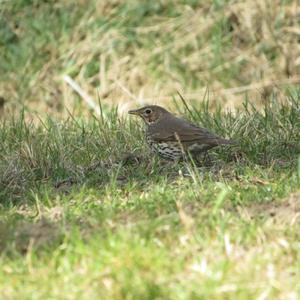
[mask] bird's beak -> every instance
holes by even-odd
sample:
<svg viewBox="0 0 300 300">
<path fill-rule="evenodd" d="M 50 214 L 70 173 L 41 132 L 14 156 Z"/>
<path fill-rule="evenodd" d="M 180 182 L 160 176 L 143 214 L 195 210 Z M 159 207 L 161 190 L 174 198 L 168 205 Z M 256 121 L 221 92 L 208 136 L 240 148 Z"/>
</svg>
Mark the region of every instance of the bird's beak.
<svg viewBox="0 0 300 300">
<path fill-rule="evenodd" d="M 129 110 L 128 113 L 129 114 L 135 115 L 139 115 L 139 110 Z"/>
</svg>

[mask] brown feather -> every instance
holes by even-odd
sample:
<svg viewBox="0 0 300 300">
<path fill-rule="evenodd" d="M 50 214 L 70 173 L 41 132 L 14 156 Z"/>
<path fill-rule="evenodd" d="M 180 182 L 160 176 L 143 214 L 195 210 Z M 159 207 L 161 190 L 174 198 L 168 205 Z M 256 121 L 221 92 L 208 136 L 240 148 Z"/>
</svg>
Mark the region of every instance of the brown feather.
<svg viewBox="0 0 300 300">
<path fill-rule="evenodd" d="M 223 138 L 221 138 L 204 128 L 199 127 L 184 120 L 185 119 L 180 119 L 170 114 L 169 114 L 159 122 L 152 124 L 148 125 L 147 133 L 153 140 L 157 142 L 178 141 L 178 138 L 181 143 L 189 143 L 196 142 L 201 144 L 214 145 L 229 144 L 233 143 L 231 141 Z"/>
</svg>

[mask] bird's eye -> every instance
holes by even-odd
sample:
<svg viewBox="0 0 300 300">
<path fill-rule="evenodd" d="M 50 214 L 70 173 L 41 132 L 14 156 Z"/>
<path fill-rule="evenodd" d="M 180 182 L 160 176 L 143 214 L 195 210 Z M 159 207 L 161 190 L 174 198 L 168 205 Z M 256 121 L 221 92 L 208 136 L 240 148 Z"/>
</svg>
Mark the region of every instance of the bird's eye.
<svg viewBox="0 0 300 300">
<path fill-rule="evenodd" d="M 148 115 L 152 113 L 152 110 L 150 109 L 146 109 L 145 112 L 146 115 Z"/>
</svg>

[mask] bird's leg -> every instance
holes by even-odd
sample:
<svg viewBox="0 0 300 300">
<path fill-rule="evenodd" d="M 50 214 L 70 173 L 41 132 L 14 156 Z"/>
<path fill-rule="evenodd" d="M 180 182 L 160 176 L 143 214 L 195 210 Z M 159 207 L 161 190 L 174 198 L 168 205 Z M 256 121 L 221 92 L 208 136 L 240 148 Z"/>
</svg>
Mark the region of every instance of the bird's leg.
<svg viewBox="0 0 300 300">
<path fill-rule="evenodd" d="M 203 166 L 203 161 L 200 161 L 202 160 L 198 157 L 200 156 L 196 156 L 194 159 L 195 164 L 198 168 L 199 167 Z"/>
<path fill-rule="evenodd" d="M 184 161 L 188 163 L 192 163 L 195 167 L 197 167 L 201 166 L 201 163 L 196 153 L 191 152 L 187 152 L 187 154 L 186 152 L 183 158 L 183 162 Z"/>
<path fill-rule="evenodd" d="M 210 156 L 209 155 L 208 151 L 206 151 L 204 152 L 203 161 L 204 165 L 212 166 L 210 165 L 212 165 L 212 161 Z"/>
</svg>

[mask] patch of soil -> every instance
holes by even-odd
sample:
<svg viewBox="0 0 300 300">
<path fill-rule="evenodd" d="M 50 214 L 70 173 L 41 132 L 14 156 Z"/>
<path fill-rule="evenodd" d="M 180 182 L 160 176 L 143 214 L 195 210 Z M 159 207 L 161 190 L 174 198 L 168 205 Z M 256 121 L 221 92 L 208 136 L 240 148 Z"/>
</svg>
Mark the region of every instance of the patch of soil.
<svg viewBox="0 0 300 300">
<path fill-rule="evenodd" d="M 26 253 L 30 248 L 41 248 L 49 245 L 53 243 L 58 240 L 59 235 L 59 231 L 56 225 L 44 218 L 35 223 L 23 222 L 19 223 L 15 230 L 15 245 L 16 249 L 22 253 Z"/>
<path fill-rule="evenodd" d="M 300 191 L 296 191 L 298 192 L 293 193 L 286 198 L 279 202 L 272 202 L 257 204 L 251 206 L 246 208 L 240 209 L 240 212 L 244 215 L 246 215 L 251 218 L 262 217 L 268 217 L 273 219 L 275 223 L 284 224 L 288 224 L 292 225 L 296 223 L 300 223 Z"/>
</svg>

